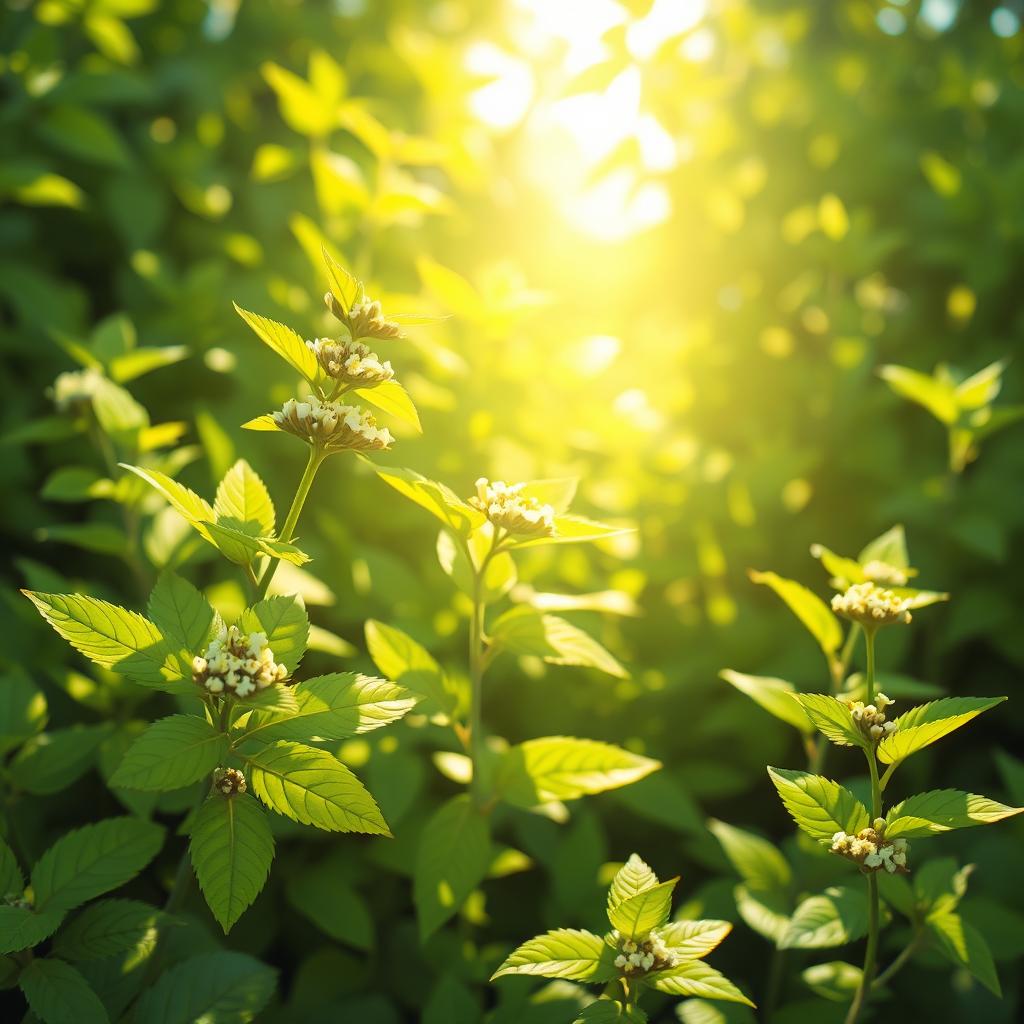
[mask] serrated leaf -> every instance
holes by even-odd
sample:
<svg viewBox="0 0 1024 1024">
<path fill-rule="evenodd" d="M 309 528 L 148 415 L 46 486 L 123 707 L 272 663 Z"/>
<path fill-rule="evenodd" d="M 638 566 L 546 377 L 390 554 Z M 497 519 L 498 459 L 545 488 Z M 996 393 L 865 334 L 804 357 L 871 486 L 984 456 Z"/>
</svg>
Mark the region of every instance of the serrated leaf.
<svg viewBox="0 0 1024 1024">
<path fill-rule="evenodd" d="M 216 515 L 211 505 L 189 488 L 160 471 L 122 463 L 121 467 L 139 477 L 160 493 L 177 512 L 184 518 L 206 539 L 213 543 L 206 525 L 215 521 Z"/>
<path fill-rule="evenodd" d="M 1006 700 L 1005 697 L 985 698 L 963 697 L 950 697 L 940 699 L 914 708 L 895 719 L 896 730 L 880 742 L 876 751 L 879 760 L 885 763 L 898 763 L 966 724 L 978 715 Z"/>
<path fill-rule="evenodd" d="M 375 939 L 374 921 L 364 896 L 350 879 L 349 873 L 340 858 L 329 858 L 302 871 L 290 874 L 287 880 L 287 897 L 290 904 L 332 939 L 359 950 L 368 951 L 373 948 Z"/>
<path fill-rule="evenodd" d="M 272 649 L 275 661 L 284 664 L 291 674 L 296 670 L 305 652 L 308 641 L 309 623 L 306 611 L 295 595 L 281 595 L 265 599 L 244 610 L 239 619 L 239 628 L 246 633 L 257 631 L 266 633 L 268 646 Z"/>
<path fill-rule="evenodd" d="M 102 600 L 81 595 L 62 595 L 23 591 L 53 628 L 78 651 L 95 663 L 123 674 L 141 685 L 176 692 L 191 692 L 191 680 L 185 681 L 182 664 L 174 655 L 157 626 L 139 614 Z"/>
<path fill-rule="evenodd" d="M 497 786 L 502 796 L 511 802 L 529 807 L 552 800 L 569 800 L 625 786 L 646 776 L 660 767 L 659 762 L 600 741 L 555 736 L 530 740 L 512 747 L 506 754 L 499 770 Z"/>
<path fill-rule="evenodd" d="M 405 468 L 373 465 L 378 476 L 401 494 L 428 511 L 449 528 L 464 536 L 468 536 L 472 530 L 482 525 L 486 518 L 483 513 L 462 500 L 449 488 L 443 484 L 428 479 L 416 472 Z"/>
<path fill-rule="evenodd" d="M 788 862 L 775 845 L 762 837 L 712 818 L 708 823 L 708 828 L 720 843 L 729 861 L 750 889 L 761 892 L 785 891 L 792 881 L 792 872 Z"/>
<path fill-rule="evenodd" d="M 848 790 L 831 780 L 807 772 L 779 769 L 768 767 L 768 772 L 786 808 L 799 828 L 817 841 L 831 843 L 833 835 L 840 830 L 854 835 L 869 824 L 869 813 L 862 803 Z"/>
<path fill-rule="evenodd" d="M 16 952 L 33 947 L 47 938 L 55 932 L 62 922 L 64 914 L 61 910 L 47 910 L 39 911 L 33 908 L 14 905 L 0 905 L 0 955 Z M 21 898 L 21 890 L 16 894 Z"/>
<path fill-rule="evenodd" d="M 274 840 L 264 811 L 253 797 L 244 792 L 227 797 L 215 792 L 204 801 L 192 822 L 189 849 L 191 861 L 201 890 L 211 911 L 226 934 L 259 894 L 266 882 L 274 854 Z"/>
<path fill-rule="evenodd" d="M 861 888 L 831 887 L 822 893 L 805 899 L 798 905 L 778 943 L 780 949 L 795 948 L 807 949 L 832 947 L 855 941 L 867 933 L 868 909 L 865 893 Z"/>
<path fill-rule="evenodd" d="M 135 951 L 134 962 L 144 961 L 155 948 L 159 933 L 160 911 L 146 903 L 129 899 L 107 899 L 90 904 L 62 928 L 53 943 L 53 951 L 60 957 L 75 961 L 90 961 Z"/>
<path fill-rule="evenodd" d="M 292 329 L 282 324 L 243 309 L 236 304 L 233 304 L 236 311 L 262 341 L 311 384 L 317 381 L 320 375 L 319 365 L 314 354 L 306 345 L 304 340 Z"/>
<path fill-rule="evenodd" d="M 977 980 L 998 997 L 1002 996 L 1000 984 L 991 952 L 985 939 L 977 929 L 955 912 L 944 909 L 927 915 L 926 923 L 940 950 L 955 965 L 965 967 Z"/>
<path fill-rule="evenodd" d="M 271 809 L 295 821 L 329 831 L 392 835 L 375 801 L 355 775 L 330 753 L 300 743 L 278 741 L 257 752 L 245 755 L 253 792 Z"/>
<path fill-rule="evenodd" d="M 689 960 L 702 958 L 711 952 L 729 935 L 733 926 L 731 922 L 716 920 L 679 920 L 654 929 L 655 933 L 669 946 L 676 957 Z"/>
<path fill-rule="evenodd" d="M 653 870 L 634 852 L 616 873 L 609 888 L 607 906 L 611 908 L 636 895 L 659 884 L 659 880 Z"/>
<path fill-rule="evenodd" d="M 608 908 L 608 920 L 624 936 L 633 940 L 644 937 L 654 928 L 658 927 L 666 922 L 670 914 L 672 895 L 679 878 L 673 878 L 642 891 Z"/>
<path fill-rule="evenodd" d="M 653 987 L 670 995 L 687 996 L 741 1003 L 751 1007 L 755 1006 L 735 985 L 719 972 L 700 960 L 693 960 L 668 970 L 649 974 L 644 980 Z"/>
<path fill-rule="evenodd" d="M 842 746 L 857 746 L 865 750 L 867 745 L 864 735 L 853 720 L 850 710 L 842 700 L 829 694 L 801 694 L 794 694 L 794 699 L 799 703 L 814 726 L 833 743 Z"/>
<path fill-rule="evenodd" d="M 353 673 L 334 673 L 302 681 L 290 689 L 296 701 L 296 710 L 287 716 L 260 712 L 251 718 L 246 728 L 245 740 L 257 735 L 262 739 L 314 740 L 340 740 L 371 731 L 401 719 L 417 702 L 417 698 L 404 688 L 387 680 Z"/>
<path fill-rule="evenodd" d="M 215 619 L 214 611 L 204 596 L 190 583 L 169 570 L 165 570 L 160 576 L 149 598 L 147 610 L 153 622 L 166 638 L 191 654 L 203 651 L 210 637 Z"/>
<path fill-rule="evenodd" d="M 602 997 L 584 1007 L 574 1019 L 571 1024 L 648 1024 L 648 1015 L 640 1007 L 626 1006 L 617 1001 L 602 996 Z"/>
<path fill-rule="evenodd" d="M 207 776 L 226 758 L 228 739 L 203 718 L 194 715 L 176 714 L 152 723 L 133 743 L 110 780 L 110 785 L 132 789 L 164 791 L 182 788 Z"/>
<path fill-rule="evenodd" d="M 217 950 L 204 952 L 178 964 L 163 973 L 155 983 L 143 992 L 137 1005 L 135 1019 L 150 1024 L 196 1024 L 200 1021 L 221 1024 L 251 1024 L 275 992 L 276 972 L 254 958 L 241 953 Z"/>
<path fill-rule="evenodd" d="M 538 976 L 594 983 L 611 981 L 618 973 L 613 962 L 617 951 L 601 937 L 584 930 L 570 929 L 557 929 L 538 936 L 522 944 L 507 958 L 490 980 L 513 974 Z"/>
<path fill-rule="evenodd" d="M 828 659 L 833 657 L 843 642 L 842 629 L 838 620 L 829 607 L 818 596 L 798 582 L 781 577 L 773 572 L 763 572 L 751 570 L 749 576 L 753 582 L 769 586 L 786 604 L 815 639 Z"/>
<path fill-rule="evenodd" d="M 796 692 L 793 684 L 779 678 L 748 675 L 729 669 L 724 669 L 719 672 L 719 677 L 729 683 L 775 717 L 793 726 L 805 734 L 812 734 L 813 727 L 802 709 L 793 698 Z"/>
<path fill-rule="evenodd" d="M 366 640 L 370 655 L 382 675 L 416 694 L 432 699 L 438 706 L 447 712 L 451 712 L 455 706 L 455 695 L 449 688 L 443 671 L 436 661 L 425 648 L 401 630 L 374 620 L 368 620 L 365 625 Z"/>
<path fill-rule="evenodd" d="M 25 886 L 24 878 L 15 855 L 6 842 L 0 837 L 0 899 L 4 896 L 20 896 Z"/>
<path fill-rule="evenodd" d="M 232 465 L 218 485 L 214 503 L 214 509 L 219 523 L 228 520 L 225 524 L 252 535 L 269 537 L 273 535 L 275 527 L 275 512 L 272 500 L 263 481 L 245 460 L 239 459 Z"/>
<path fill-rule="evenodd" d="M 493 624 L 490 631 L 490 641 L 497 649 L 520 655 L 539 657 L 551 664 L 593 667 L 619 678 L 628 678 L 628 674 L 621 664 L 600 644 L 590 636 L 567 621 L 552 615 L 541 614 L 528 606 L 520 605 L 502 614 Z"/>
<path fill-rule="evenodd" d="M 32 1011 L 44 1024 L 108 1024 L 109 1020 L 106 1008 L 78 970 L 62 960 L 53 957 L 32 959 L 20 973 L 18 981 Z"/>
<path fill-rule="evenodd" d="M 380 383 L 374 387 L 355 389 L 354 394 L 364 401 L 384 412 L 412 426 L 418 433 L 422 433 L 422 428 L 417 410 L 407 391 L 396 379 Z"/>
<path fill-rule="evenodd" d="M 447 801 L 428 820 L 420 836 L 414 871 L 414 894 L 421 940 L 425 940 L 458 911 L 470 893 L 486 876 L 492 857 L 492 848 L 487 820 L 468 795 L 464 794 Z"/>
<path fill-rule="evenodd" d="M 1023 812 L 1024 808 L 1008 806 L 982 796 L 957 790 L 948 789 L 926 792 L 912 796 L 892 807 L 886 815 L 886 838 L 890 839 L 902 836 L 907 839 L 930 835 L 952 830 L 996 822 Z"/>
<path fill-rule="evenodd" d="M 67 833 L 47 850 L 33 868 L 31 879 L 37 910 L 66 912 L 129 881 L 154 858 L 163 843 L 164 831 L 160 826 L 136 818 L 120 817 L 93 823 Z"/>
</svg>

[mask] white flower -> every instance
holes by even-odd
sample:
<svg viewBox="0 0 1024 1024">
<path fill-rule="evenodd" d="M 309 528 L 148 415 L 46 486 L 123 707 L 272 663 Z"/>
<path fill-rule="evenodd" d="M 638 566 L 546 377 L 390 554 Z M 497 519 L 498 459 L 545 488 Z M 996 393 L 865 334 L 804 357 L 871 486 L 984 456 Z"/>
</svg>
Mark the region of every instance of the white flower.
<svg viewBox="0 0 1024 1024">
<path fill-rule="evenodd" d="M 513 534 L 532 536 L 550 536 L 555 535 L 554 510 L 550 504 L 543 504 L 533 497 L 521 494 L 525 484 L 508 485 L 502 481 L 491 481 L 482 477 L 476 481 L 477 494 L 469 499 L 469 503 L 485 513 L 492 524 Z"/>
<path fill-rule="evenodd" d="M 319 338 L 306 343 L 323 369 L 331 378 L 362 387 L 374 386 L 393 379 L 394 373 L 390 361 L 383 361 L 365 345 L 357 341 L 335 341 L 331 339 Z"/>
<path fill-rule="evenodd" d="M 362 451 L 388 449 L 394 439 L 387 428 L 378 428 L 373 416 L 364 409 L 334 401 L 324 403 L 312 395 L 302 402 L 292 399 L 285 403 L 282 409 L 272 414 L 275 424 L 282 430 L 289 432 L 326 451 L 335 451 L 347 449 Z"/>
<path fill-rule="evenodd" d="M 884 589 L 870 582 L 851 585 L 845 593 L 835 595 L 831 602 L 832 610 L 847 618 L 869 627 L 898 623 L 908 623 L 912 620 L 908 601 L 900 597 L 890 590 Z"/>
<path fill-rule="evenodd" d="M 906 572 L 881 560 L 874 559 L 861 566 L 865 576 L 870 582 L 886 586 L 904 586 L 908 581 L 908 576 Z"/>
<path fill-rule="evenodd" d="M 276 663 L 265 633 L 243 634 L 235 625 L 221 628 L 217 636 L 210 642 L 204 656 L 195 656 L 192 665 L 194 682 L 212 694 L 221 694 L 226 690 L 238 698 L 244 698 L 286 678 L 288 669 L 285 665 Z"/>
</svg>

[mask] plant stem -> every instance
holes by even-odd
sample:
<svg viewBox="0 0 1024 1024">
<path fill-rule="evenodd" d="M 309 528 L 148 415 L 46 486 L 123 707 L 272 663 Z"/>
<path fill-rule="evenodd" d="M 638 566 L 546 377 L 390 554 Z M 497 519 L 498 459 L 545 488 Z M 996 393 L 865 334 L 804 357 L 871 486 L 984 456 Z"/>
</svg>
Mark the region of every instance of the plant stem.
<svg viewBox="0 0 1024 1024">
<path fill-rule="evenodd" d="M 776 947 L 773 952 L 770 964 L 765 994 L 763 1002 L 761 1019 L 766 1024 L 771 1018 L 778 1000 L 782 984 L 785 954 L 783 950 Z"/>
<path fill-rule="evenodd" d="M 472 604 L 469 634 L 469 665 L 471 684 L 469 736 L 472 767 L 471 789 L 475 802 L 481 806 L 485 799 L 482 775 L 484 744 L 482 720 L 483 639 L 484 617 L 484 604 L 482 594 L 482 577 L 485 564 L 478 570 L 474 570 Z"/>
<path fill-rule="evenodd" d="M 861 981 L 848 1012 L 845 1024 L 855 1024 L 873 984 L 876 967 L 879 938 L 879 926 L 880 912 L 877 876 L 873 871 L 867 875 L 868 889 L 868 928 L 866 949 Z M 865 633 L 866 651 L 866 703 L 873 703 L 875 694 L 875 629 L 866 629 Z M 874 748 L 866 750 L 871 786 L 872 821 L 881 816 L 881 792 Z"/>
<path fill-rule="evenodd" d="M 886 984 L 897 973 L 903 968 L 920 946 L 924 936 L 924 930 L 918 929 L 905 947 L 889 966 L 874 979 L 873 986 L 879 988 Z"/>
<path fill-rule="evenodd" d="M 299 483 L 284 523 L 277 538 L 285 543 L 292 540 L 298 520 L 309 493 L 319 467 L 326 457 L 317 447 L 311 447 L 308 461 Z M 256 591 L 256 599 L 260 600 L 265 597 L 280 560 L 275 558 L 270 560 L 259 581 Z"/>
</svg>

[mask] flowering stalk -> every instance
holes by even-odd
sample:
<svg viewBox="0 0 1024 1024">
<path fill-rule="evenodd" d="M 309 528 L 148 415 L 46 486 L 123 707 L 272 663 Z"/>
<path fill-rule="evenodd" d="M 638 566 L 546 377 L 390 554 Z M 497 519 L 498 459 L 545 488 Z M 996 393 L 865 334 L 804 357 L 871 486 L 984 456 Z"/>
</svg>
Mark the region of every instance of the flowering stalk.
<svg viewBox="0 0 1024 1024">
<path fill-rule="evenodd" d="M 868 893 L 868 928 L 866 948 L 861 980 L 846 1017 L 846 1024 L 855 1024 L 867 996 L 871 990 L 876 969 L 879 934 L 880 912 L 877 874 L 872 871 L 867 875 Z M 876 628 L 872 626 L 864 626 L 866 657 L 866 703 L 873 706 L 875 699 L 875 650 Z M 875 745 L 870 745 L 864 750 L 870 773 L 872 817 L 875 822 L 881 818 L 881 790 L 877 765 Z"/>
</svg>

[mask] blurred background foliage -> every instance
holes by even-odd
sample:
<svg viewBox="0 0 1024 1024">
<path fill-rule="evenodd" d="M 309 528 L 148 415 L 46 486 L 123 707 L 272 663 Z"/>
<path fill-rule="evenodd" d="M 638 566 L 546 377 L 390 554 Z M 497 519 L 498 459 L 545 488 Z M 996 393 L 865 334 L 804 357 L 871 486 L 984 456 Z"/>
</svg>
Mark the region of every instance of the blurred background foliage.
<svg viewBox="0 0 1024 1024">
<path fill-rule="evenodd" d="M 390 309 L 451 315 L 380 351 L 393 362 L 421 411 L 423 436 L 389 422 L 399 439 L 392 457 L 469 495 L 475 478 L 581 477 L 578 511 L 639 528 L 592 551 L 545 547 L 523 562 L 519 589 L 595 594 L 575 613 L 632 671 L 629 680 L 508 661 L 488 685 L 487 721 L 514 742 L 542 732 L 602 737 L 663 760 L 665 770 L 644 783 L 585 803 L 562 829 L 536 819 L 516 822 L 517 845 L 537 863 L 470 902 L 459 925 L 418 948 L 406 877 L 417 827 L 451 788 L 428 762 L 429 743 L 406 725 L 349 746 L 399 836 L 393 844 L 286 831 L 275 880 L 229 940 L 282 969 L 281 1013 L 326 1020 L 342 1009 L 365 1021 L 475 1021 L 497 995 L 480 987 L 494 951 L 552 924 L 591 924 L 606 863 L 638 850 L 662 874 L 679 872 L 705 915 L 736 919 L 730 869 L 703 823 L 711 815 L 782 840 L 790 830 L 762 766 L 801 762 L 793 734 L 717 678 L 722 667 L 783 677 L 811 691 L 827 685 L 819 652 L 773 595 L 747 581 L 748 568 L 773 569 L 828 593 L 812 542 L 850 555 L 895 522 L 904 523 L 921 584 L 954 596 L 881 644 L 881 664 L 957 694 L 1016 694 L 1024 660 L 1020 431 L 994 435 L 961 474 L 950 470 L 942 424 L 892 393 L 876 372 L 885 363 L 968 374 L 1019 349 L 1024 238 L 1024 5 L 950 0 L 594 0 L 298 1 L 6 0 L 0 23 L 0 318 L 3 450 L 3 662 L 23 665 L 47 692 L 51 726 L 130 724 L 132 703 L 112 701 L 15 591 L 79 589 L 138 605 L 158 566 L 182 563 L 228 611 L 243 593 L 187 541 L 183 524 L 119 480 L 115 462 L 147 446 L 203 494 L 243 454 L 285 503 L 302 469 L 291 439 L 241 434 L 237 425 L 294 395 L 294 383 L 233 313 L 231 299 L 313 336 L 328 332 L 319 249 L 322 238 Z M 435 530 L 354 460 L 337 460 L 319 478 L 300 536 L 316 577 L 280 572 L 303 593 L 321 635 L 311 666 L 367 668 L 361 624 L 374 616 L 409 631 L 456 671 L 463 662 L 467 608 L 435 561 Z M 1017 873 L 1022 825 L 944 838 L 944 852 L 977 864 L 967 916 L 985 926 L 1003 973 L 1003 1003 L 956 975 L 951 990 L 911 967 L 892 986 L 924 1019 L 1015 1021 L 1021 1000 L 1013 965 L 1024 951 L 1024 902 Z M 1022 709 L 1014 698 L 963 741 L 906 769 L 908 789 L 951 785 L 1023 801 Z M 115 802 L 85 761 L 76 782 L 24 807 L 32 847 Z M 138 410 L 115 396 L 91 435 L 55 380 L 78 356 L 130 390 Z M 763 990 L 767 946 L 741 923 L 716 963 L 756 995 Z M 828 1020 L 794 974 L 777 1020 Z M 1024 400 L 1019 365 L 1011 360 L 997 406 Z M 527 1020 L 515 985 L 495 1020 Z M 668 799 L 672 813 L 643 813 L 644 787 Z M 169 854 L 147 883 L 158 889 L 174 866 Z M 108 775 L 110 736 L 91 755 Z"/>
</svg>

